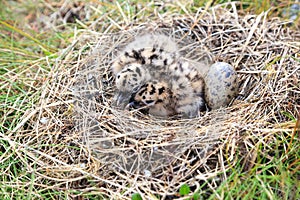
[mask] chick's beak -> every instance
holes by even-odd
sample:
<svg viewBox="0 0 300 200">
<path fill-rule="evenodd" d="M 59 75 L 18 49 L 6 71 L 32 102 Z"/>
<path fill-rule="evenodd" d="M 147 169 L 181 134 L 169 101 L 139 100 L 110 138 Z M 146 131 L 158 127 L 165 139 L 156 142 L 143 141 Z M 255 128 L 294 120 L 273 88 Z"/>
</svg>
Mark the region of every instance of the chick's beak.
<svg viewBox="0 0 300 200">
<path fill-rule="evenodd" d="M 142 102 L 136 101 L 135 98 L 136 93 L 133 93 L 130 98 L 129 102 L 126 107 L 128 110 L 132 110 L 133 109 L 138 110 L 144 114 L 148 114 L 149 110 L 150 109 L 144 106 L 146 105 Z"/>
<path fill-rule="evenodd" d="M 128 105 L 127 106 L 127 107 L 137 109 L 143 106 L 139 103 L 139 102 L 135 100 L 135 97 L 136 93 L 132 93 L 134 94 L 131 94 Z"/>
<path fill-rule="evenodd" d="M 147 108 L 143 102 L 136 101 L 135 98 L 136 93 L 134 92 L 135 93 L 120 91 L 118 92 L 117 92 L 114 98 L 115 106 L 116 106 L 122 109 L 131 110 L 138 110 L 143 113 L 146 114 L 147 114 L 149 109 Z"/>
<path fill-rule="evenodd" d="M 114 101 L 117 107 L 123 108 L 124 109 L 127 105 L 131 97 L 131 93 L 126 91 L 127 92 L 120 91 L 117 93 L 116 94 L 114 98 Z"/>
</svg>

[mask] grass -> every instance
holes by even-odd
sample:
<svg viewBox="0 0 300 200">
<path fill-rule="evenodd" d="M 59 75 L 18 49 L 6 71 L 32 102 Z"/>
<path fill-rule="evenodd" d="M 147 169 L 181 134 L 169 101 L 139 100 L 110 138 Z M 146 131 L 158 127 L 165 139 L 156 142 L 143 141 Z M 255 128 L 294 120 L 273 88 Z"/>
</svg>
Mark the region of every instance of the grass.
<svg viewBox="0 0 300 200">
<path fill-rule="evenodd" d="M 257 158 L 253 166 L 249 171 L 243 172 L 243 165 L 240 163 L 232 169 L 228 179 L 222 185 L 217 191 L 220 196 L 224 191 L 228 191 L 224 195 L 224 199 L 232 199 L 230 198 L 239 199 L 299 199 L 299 172 L 297 172 L 297 166 L 295 166 L 295 161 L 299 160 L 299 144 L 295 141 L 293 141 L 293 148 L 287 154 L 284 147 L 288 146 L 290 138 L 287 140 L 283 134 L 274 143 L 268 144 L 268 151 L 262 144 L 257 146 Z"/>
<path fill-rule="evenodd" d="M 61 26 L 56 26 L 57 30 L 51 28 L 47 29 L 40 25 L 35 23 L 43 9 L 50 13 L 57 10 L 59 6 L 54 3 L 50 5 L 45 1 L 32 1 L 2 2 L 5 6 L 0 7 L 0 16 L 0 174 L 0 199 L 66 199 L 81 196 L 88 199 L 95 199 L 104 198 L 101 191 L 97 191 L 96 186 L 94 191 L 74 190 L 68 190 L 69 185 L 65 185 L 66 190 L 60 190 L 64 174 L 61 171 L 62 180 L 55 180 L 43 179 L 52 169 L 42 168 L 37 164 L 40 160 L 38 153 L 34 154 L 27 147 L 44 148 L 51 152 L 51 145 L 44 147 L 35 147 L 34 143 L 24 143 L 26 134 L 35 129 L 34 123 L 30 120 L 22 122 L 25 116 L 31 116 L 33 110 L 40 107 L 41 98 L 48 96 L 42 93 L 43 89 L 52 79 L 52 69 L 61 50 L 71 45 L 77 31 L 83 29 L 101 16 L 107 16 L 100 21 L 102 25 L 93 26 L 95 31 L 103 32 L 107 29 L 115 29 L 129 27 L 131 22 L 138 23 L 156 18 L 159 14 L 163 16 L 172 13 L 180 13 L 184 14 L 196 12 L 198 7 L 206 5 L 201 1 L 192 1 L 178 5 L 169 3 L 163 9 L 159 9 L 153 3 L 151 7 L 146 7 L 148 1 L 136 1 L 142 5 L 143 12 L 132 3 L 119 1 L 115 3 L 105 2 L 92 13 L 90 22 L 79 19 L 74 23 L 68 23 Z M 255 138 L 245 135 L 245 141 L 238 141 L 241 145 L 234 157 L 227 160 L 235 160 L 235 165 L 231 166 L 229 170 L 220 175 L 224 179 L 216 189 L 209 185 L 208 181 L 204 181 L 201 186 L 200 194 L 210 199 L 300 199 L 300 157 L 299 132 L 295 129 L 293 133 L 282 130 L 259 135 Z M 290 1 L 280 3 L 276 1 L 244 0 L 238 8 L 241 13 L 254 13 L 258 14 L 262 11 L 267 10 L 272 6 L 276 7 L 269 15 L 276 16 L 281 16 L 283 9 L 292 2 Z M 281 129 L 291 129 L 290 125 L 296 122 L 296 117 L 289 114 L 289 118 Z M 244 148 L 251 149 L 252 155 L 243 155 Z M 214 5 L 226 2 L 221 0 L 214 2 Z M 119 26 L 112 26 L 115 22 Z M 86 180 L 82 178 L 78 182 Z M 37 132 L 36 134 L 45 134 Z"/>
<path fill-rule="evenodd" d="M 207 183 L 203 183 L 202 188 L 206 188 L 194 192 L 199 193 L 202 199 L 279 199 L 300 199 L 299 178 L 299 159 L 300 155 L 299 148 L 299 143 L 291 138 L 284 134 L 277 134 L 281 136 L 274 143 L 268 144 L 267 151 L 265 146 L 261 144 L 257 145 L 254 153 L 258 154 L 257 158 L 250 169 L 245 170 L 245 159 L 241 159 L 242 155 L 242 152 L 237 152 L 236 165 L 231 167 L 227 174 L 227 178 L 214 192 L 210 191 L 208 194 Z M 286 148 L 292 141 L 292 148 L 286 154 Z"/>
<path fill-rule="evenodd" d="M 35 199 L 39 198 L 46 199 L 53 199 L 59 196 L 66 197 L 63 191 L 50 190 L 46 191 L 36 186 L 35 182 L 39 182 L 38 177 L 32 172 L 32 169 L 27 169 L 26 163 L 32 162 L 21 149 L 24 147 L 20 138 L 12 132 L 22 120 L 21 117 L 30 114 L 28 111 L 37 106 L 43 85 L 48 78 L 51 66 L 54 61 L 55 54 L 60 46 L 62 40 L 68 40 L 55 32 L 37 32 L 28 28 L 26 24 L 22 24 L 23 17 L 22 13 L 14 13 L 15 5 L 11 5 L 7 2 L 2 2 L 7 5 L 1 8 L 0 19 L 0 86 L 0 151 L 0 158 L 1 162 L 0 167 L 1 172 L 0 183 L 1 190 L 0 195 L 0 199 Z M 30 124 L 26 123 L 18 129 L 22 130 L 31 129 Z M 30 14 L 33 10 L 24 10 Z M 18 3 L 26 5 L 26 1 Z"/>
</svg>

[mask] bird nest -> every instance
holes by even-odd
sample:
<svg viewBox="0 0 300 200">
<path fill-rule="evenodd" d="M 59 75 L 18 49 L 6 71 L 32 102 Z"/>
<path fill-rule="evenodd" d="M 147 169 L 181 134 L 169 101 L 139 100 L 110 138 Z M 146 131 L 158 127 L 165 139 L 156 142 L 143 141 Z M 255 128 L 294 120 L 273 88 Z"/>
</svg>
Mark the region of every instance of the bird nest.
<svg viewBox="0 0 300 200">
<path fill-rule="evenodd" d="M 251 169 L 255 143 L 262 138 L 266 142 L 277 139 L 274 134 L 284 129 L 291 132 L 294 126 L 289 117 L 299 115 L 300 87 L 299 45 L 300 37 L 290 30 L 288 24 L 275 19 L 268 20 L 267 14 L 240 16 L 234 8 L 213 7 L 210 11 L 199 10 L 195 17 L 179 15 L 153 23 L 132 25 L 128 30 L 111 33 L 98 33 L 87 30 L 79 33 L 70 47 L 64 50 L 53 68 L 52 81 L 42 93 L 41 109 L 34 119 L 36 136 L 28 141 L 34 142 L 37 149 L 27 149 L 32 154 L 40 155 L 37 162 L 39 166 L 35 173 L 55 188 L 81 191 L 81 194 L 90 191 L 110 199 L 129 199 L 133 193 L 139 193 L 145 197 L 155 195 L 162 199 L 175 199 L 181 184 L 186 183 L 195 191 L 199 191 L 201 185 L 205 183 L 208 193 L 218 186 L 227 176 L 228 170 L 237 163 L 237 157 L 242 159 L 245 171 Z M 239 76 L 239 94 L 230 107 L 204 112 L 199 117 L 191 119 L 170 118 L 164 119 L 134 111 L 122 110 L 114 106 L 113 98 L 115 90 L 114 79 L 110 67 L 118 52 L 138 35 L 146 32 L 161 33 L 172 36 L 179 45 L 179 50 L 186 59 L 203 62 L 226 62 L 234 66 Z"/>
</svg>

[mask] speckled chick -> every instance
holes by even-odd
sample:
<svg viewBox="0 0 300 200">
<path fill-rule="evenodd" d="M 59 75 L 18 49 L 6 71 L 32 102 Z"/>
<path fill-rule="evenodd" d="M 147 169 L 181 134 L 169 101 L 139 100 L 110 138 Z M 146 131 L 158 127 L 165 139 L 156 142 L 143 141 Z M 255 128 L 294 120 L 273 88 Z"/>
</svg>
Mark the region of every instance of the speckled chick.
<svg viewBox="0 0 300 200">
<path fill-rule="evenodd" d="M 154 67 L 157 69 L 162 69 L 166 66 L 172 63 L 179 57 L 177 45 L 171 38 L 161 34 L 147 34 L 140 36 L 136 37 L 134 41 L 128 44 L 113 63 L 111 67 L 115 75 L 119 73 L 122 69 L 126 68 L 128 64 L 133 63 L 137 63 Z"/>
<path fill-rule="evenodd" d="M 131 93 L 136 91 L 138 87 L 144 84 L 148 81 L 163 77 L 168 75 L 168 66 L 175 62 L 178 57 L 178 49 L 175 42 L 170 38 L 164 35 L 158 34 L 147 34 L 135 38 L 133 42 L 129 43 L 113 63 L 111 67 L 113 72 L 116 77 L 116 86 L 118 90 L 117 94 L 115 96 L 115 101 L 118 106 L 123 107 L 128 103 Z"/>
<path fill-rule="evenodd" d="M 190 118 L 195 117 L 200 113 L 198 112 L 206 109 L 204 97 L 204 83 L 203 79 L 201 75 L 195 68 L 185 61 L 179 60 L 179 61 L 169 66 L 168 67 L 169 74 L 168 78 L 162 78 L 159 80 L 153 80 L 148 82 L 143 85 L 134 93 L 131 96 L 129 104 L 132 107 L 136 109 L 142 109 L 150 114 L 165 117 L 179 114 L 185 117 Z"/>
</svg>

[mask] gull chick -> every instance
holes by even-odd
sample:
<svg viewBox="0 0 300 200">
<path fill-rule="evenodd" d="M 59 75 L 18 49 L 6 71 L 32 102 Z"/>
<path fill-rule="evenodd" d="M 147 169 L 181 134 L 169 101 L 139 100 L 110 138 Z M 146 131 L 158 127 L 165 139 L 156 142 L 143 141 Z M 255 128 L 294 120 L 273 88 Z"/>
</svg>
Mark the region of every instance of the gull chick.
<svg viewBox="0 0 300 200">
<path fill-rule="evenodd" d="M 179 53 L 176 43 L 170 38 L 164 35 L 148 34 L 136 38 L 133 42 L 129 43 L 112 65 L 112 70 L 116 77 L 116 82 L 117 92 L 115 96 L 116 104 L 122 107 L 130 107 L 134 109 L 139 109 L 153 115 L 164 116 L 170 116 L 180 114 L 189 117 L 193 117 L 197 116 L 199 111 L 205 110 L 206 106 L 204 98 L 204 83 L 202 75 L 195 64 L 185 61 Z"/>
<path fill-rule="evenodd" d="M 140 86 L 152 79 L 161 77 L 167 75 L 167 66 L 173 63 L 178 57 L 178 49 L 176 43 L 170 38 L 165 35 L 159 34 L 146 34 L 137 37 L 130 43 L 119 54 L 119 55 L 112 65 L 111 68 L 116 78 L 116 86 L 118 90 L 117 94 L 115 95 L 115 99 L 116 105 L 124 108 L 128 102 L 131 94 L 133 92 Z"/>
<path fill-rule="evenodd" d="M 206 104 L 204 98 L 204 82 L 202 77 L 200 73 L 187 62 L 179 61 L 169 66 L 170 73 L 168 78 L 163 78 L 159 80 L 152 80 L 140 86 L 136 91 L 137 92 L 132 93 L 128 105 L 136 109 L 141 109 L 153 115 L 165 117 L 179 114 L 185 117 L 191 118 L 197 116 L 199 111 L 204 111 L 206 108 Z"/>
</svg>

